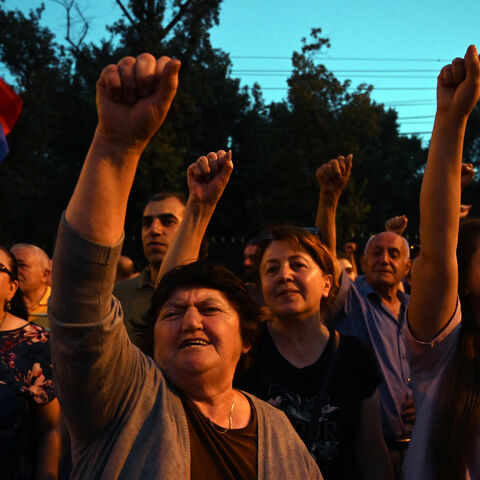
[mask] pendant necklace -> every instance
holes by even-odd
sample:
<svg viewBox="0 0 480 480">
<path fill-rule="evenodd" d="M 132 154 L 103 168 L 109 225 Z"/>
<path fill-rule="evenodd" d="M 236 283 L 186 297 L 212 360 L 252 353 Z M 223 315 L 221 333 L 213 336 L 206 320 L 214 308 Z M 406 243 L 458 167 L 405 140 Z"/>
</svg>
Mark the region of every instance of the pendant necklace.
<svg viewBox="0 0 480 480">
<path fill-rule="evenodd" d="M 230 409 L 229 418 L 229 426 L 228 428 L 224 428 L 220 430 L 221 427 L 217 426 L 211 419 L 208 419 L 212 427 L 219 433 L 223 434 L 227 432 L 232 429 L 233 409 L 234 411 L 235 401 L 235 396 L 233 393 L 233 397 L 232 404 Z"/>
</svg>

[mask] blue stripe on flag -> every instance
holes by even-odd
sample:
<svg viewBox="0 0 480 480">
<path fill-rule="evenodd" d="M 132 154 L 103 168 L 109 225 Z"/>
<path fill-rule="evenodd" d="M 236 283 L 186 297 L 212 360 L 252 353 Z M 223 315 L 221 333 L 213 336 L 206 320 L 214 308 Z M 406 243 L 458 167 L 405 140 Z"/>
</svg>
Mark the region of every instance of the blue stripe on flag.
<svg viewBox="0 0 480 480">
<path fill-rule="evenodd" d="M 8 145 L 4 133 L 2 126 L 0 124 L 0 164 L 4 159 L 7 155 L 8 155 L 9 151 Z"/>
</svg>

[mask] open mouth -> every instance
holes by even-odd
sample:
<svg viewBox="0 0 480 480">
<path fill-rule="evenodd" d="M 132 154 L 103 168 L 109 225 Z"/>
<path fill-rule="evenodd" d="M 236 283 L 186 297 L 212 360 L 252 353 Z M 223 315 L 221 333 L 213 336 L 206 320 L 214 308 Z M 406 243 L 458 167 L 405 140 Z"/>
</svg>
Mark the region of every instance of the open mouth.
<svg viewBox="0 0 480 480">
<path fill-rule="evenodd" d="M 280 290 L 282 291 L 278 292 L 277 296 L 287 296 L 295 294 L 298 294 L 299 292 L 298 290 L 290 289 L 286 289 L 284 290 Z"/>
<path fill-rule="evenodd" d="M 188 339 L 190 340 L 185 340 L 181 342 L 179 348 L 181 349 L 185 349 L 203 347 L 211 345 L 211 342 L 205 341 L 207 340 L 195 339 Z"/>
</svg>

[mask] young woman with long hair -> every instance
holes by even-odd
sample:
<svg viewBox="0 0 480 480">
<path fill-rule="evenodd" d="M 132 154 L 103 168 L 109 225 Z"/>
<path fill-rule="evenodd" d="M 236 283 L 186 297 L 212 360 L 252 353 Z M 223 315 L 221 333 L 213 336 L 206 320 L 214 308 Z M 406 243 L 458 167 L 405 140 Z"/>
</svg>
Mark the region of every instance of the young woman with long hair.
<svg viewBox="0 0 480 480">
<path fill-rule="evenodd" d="M 480 457 L 478 453 L 480 433 L 480 248 L 480 221 L 466 221 L 459 230 L 460 182 L 463 141 L 467 119 L 480 97 L 480 62 L 476 48 L 470 45 L 463 59 L 456 58 L 439 73 L 437 88 L 437 110 L 420 199 L 420 224 L 421 250 L 413 270 L 411 298 L 408 315 L 410 356 L 417 420 L 412 440 L 404 465 L 405 479 L 415 479 L 456 480 L 480 478 Z"/>
</svg>

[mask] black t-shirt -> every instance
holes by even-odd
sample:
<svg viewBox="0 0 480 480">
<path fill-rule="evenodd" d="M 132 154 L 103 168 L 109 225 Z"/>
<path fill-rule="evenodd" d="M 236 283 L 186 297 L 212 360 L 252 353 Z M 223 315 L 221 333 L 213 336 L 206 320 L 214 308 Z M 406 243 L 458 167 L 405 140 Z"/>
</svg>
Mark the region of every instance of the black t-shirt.
<svg viewBox="0 0 480 480">
<path fill-rule="evenodd" d="M 354 337 L 341 335 L 336 358 L 321 409 L 316 409 L 321 413 L 315 418 L 311 418 L 315 413 L 322 381 L 328 364 L 328 359 L 334 349 L 333 330 L 322 354 L 316 362 L 308 367 L 300 368 L 295 367 L 278 352 L 265 323 L 259 345 L 254 352 L 252 364 L 238 383 L 238 387 L 252 393 L 284 411 L 299 435 L 305 441 L 310 423 L 316 425 L 312 441 L 307 446 L 326 480 L 338 480 L 358 478 L 354 452 L 355 438 L 358 426 L 361 403 L 372 395 L 380 383 L 381 379 L 373 352 L 365 343 Z"/>
</svg>

